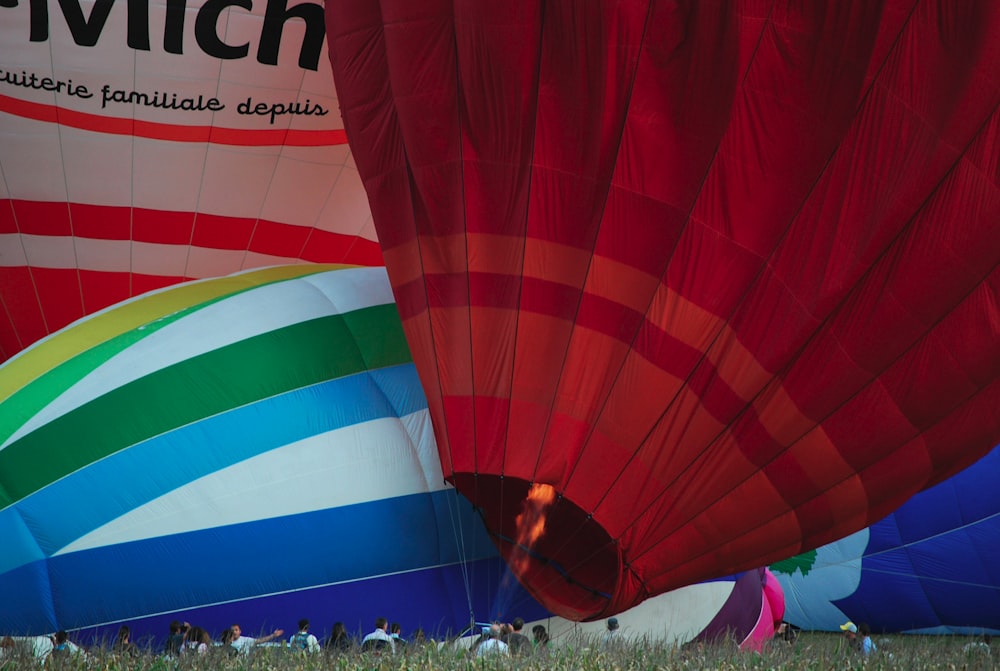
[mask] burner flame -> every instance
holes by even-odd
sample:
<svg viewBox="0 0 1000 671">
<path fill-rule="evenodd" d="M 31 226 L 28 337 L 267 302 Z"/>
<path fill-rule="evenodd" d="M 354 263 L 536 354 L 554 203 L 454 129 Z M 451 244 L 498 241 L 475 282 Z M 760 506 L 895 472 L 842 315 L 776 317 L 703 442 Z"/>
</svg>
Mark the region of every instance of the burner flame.
<svg viewBox="0 0 1000 671">
<path fill-rule="evenodd" d="M 516 517 L 517 541 L 517 547 L 512 557 L 511 567 L 516 576 L 522 576 L 527 569 L 528 559 L 527 551 L 538 541 L 545 532 L 546 514 L 549 507 L 556 499 L 556 491 L 552 486 L 544 483 L 535 483 L 530 488 L 522 507 L 522 512 Z"/>
</svg>

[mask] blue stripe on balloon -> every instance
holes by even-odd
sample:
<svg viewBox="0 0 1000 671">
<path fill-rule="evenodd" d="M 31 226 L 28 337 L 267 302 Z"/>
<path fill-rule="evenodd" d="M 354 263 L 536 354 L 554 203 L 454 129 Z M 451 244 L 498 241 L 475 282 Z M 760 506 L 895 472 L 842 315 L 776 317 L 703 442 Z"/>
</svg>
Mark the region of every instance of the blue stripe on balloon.
<svg viewBox="0 0 1000 671">
<path fill-rule="evenodd" d="M 468 501 L 449 489 L 270 519 L 131 542 L 60 555 L 0 574 L 0 621 L 25 624 L 20 633 L 73 627 L 73 623 L 114 622 L 251 598 L 361 580 L 496 557 L 497 552 Z M 45 608 L 51 600 L 38 597 L 50 591 L 39 587 L 46 574 L 53 593 L 59 594 L 58 623 Z M 1 612 L 18 604 L 19 613 Z"/>
<path fill-rule="evenodd" d="M 405 416 L 426 409 L 426 401 L 413 363 L 348 376 L 275 396 L 162 434 L 92 464 L 52 484 L 0 512 L 0 531 L 18 524 L 22 517 L 30 529 L 34 520 L 46 532 L 36 534 L 37 547 L 48 556 L 104 524 L 179 487 L 250 458 L 312 436 L 377 419 Z M 28 554 L 6 551 L 0 554 L 0 572 L 7 572 L 37 557 Z M 127 497 L 121 485 L 128 482 Z"/>
</svg>

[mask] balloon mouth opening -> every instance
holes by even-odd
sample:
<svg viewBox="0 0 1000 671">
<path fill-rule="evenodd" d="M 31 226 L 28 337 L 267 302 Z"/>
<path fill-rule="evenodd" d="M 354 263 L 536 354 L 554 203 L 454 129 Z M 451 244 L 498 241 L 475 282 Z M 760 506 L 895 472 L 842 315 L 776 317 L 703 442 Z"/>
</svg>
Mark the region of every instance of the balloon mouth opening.
<svg viewBox="0 0 1000 671">
<path fill-rule="evenodd" d="M 482 518 L 501 555 L 516 578 L 537 601 L 554 614 L 576 621 L 599 618 L 613 602 L 622 567 L 618 545 L 593 517 L 549 486 L 508 476 L 460 473 L 453 476 L 453 483 L 472 503 Z"/>
</svg>

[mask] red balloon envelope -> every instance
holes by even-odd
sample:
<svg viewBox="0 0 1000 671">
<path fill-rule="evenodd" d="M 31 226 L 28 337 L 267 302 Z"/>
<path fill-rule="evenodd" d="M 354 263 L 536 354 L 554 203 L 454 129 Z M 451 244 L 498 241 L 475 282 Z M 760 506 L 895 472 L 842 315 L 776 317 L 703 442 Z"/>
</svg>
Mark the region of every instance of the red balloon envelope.
<svg viewBox="0 0 1000 671">
<path fill-rule="evenodd" d="M 880 519 L 917 491 L 972 462 L 1000 440 L 1000 271 L 1000 116 L 1000 3 L 983 2 L 552 1 L 516 2 L 340 0 L 326 4 L 328 40 L 339 102 L 415 359 L 432 409 L 445 475 L 473 501 L 526 586 L 550 609 L 575 619 L 601 618 L 675 586 L 762 565 L 835 539 Z M 524 535 L 528 492 L 555 497 L 535 508 L 533 536 Z"/>
</svg>

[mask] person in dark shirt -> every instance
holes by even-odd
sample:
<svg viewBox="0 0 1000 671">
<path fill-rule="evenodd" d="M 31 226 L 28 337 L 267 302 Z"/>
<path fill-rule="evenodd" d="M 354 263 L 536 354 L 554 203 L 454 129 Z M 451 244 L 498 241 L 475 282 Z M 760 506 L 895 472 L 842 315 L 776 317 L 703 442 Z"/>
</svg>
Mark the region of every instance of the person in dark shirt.
<svg viewBox="0 0 1000 671">
<path fill-rule="evenodd" d="M 544 655 L 548 654 L 548 648 L 550 639 L 545 626 L 539 624 L 534 626 L 532 630 L 533 636 L 533 644 L 535 653 Z"/>
<path fill-rule="evenodd" d="M 114 653 L 125 656 L 134 657 L 138 655 L 139 651 L 136 645 L 131 641 L 130 634 L 130 628 L 123 624 L 119 629 L 112 649 Z"/>
<path fill-rule="evenodd" d="M 326 643 L 326 649 L 332 652 L 346 652 L 351 650 L 353 646 L 353 642 L 349 637 L 343 622 L 335 622 L 330 637 Z"/>
<path fill-rule="evenodd" d="M 182 622 L 175 620 L 169 624 L 169 633 L 164 650 L 164 654 L 175 656 L 179 655 L 184 643 L 187 632 L 190 626 L 187 622 Z"/>
<path fill-rule="evenodd" d="M 524 622 L 522 618 L 516 616 L 511 623 L 511 631 L 503 637 L 503 641 L 507 644 L 512 656 L 519 656 L 529 654 L 532 650 L 532 644 L 530 639 L 522 633 Z"/>
</svg>

